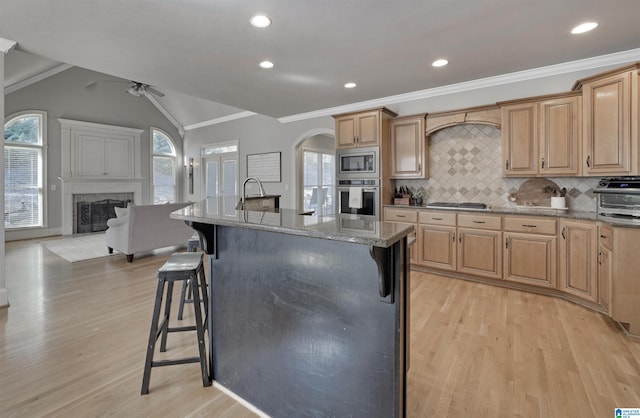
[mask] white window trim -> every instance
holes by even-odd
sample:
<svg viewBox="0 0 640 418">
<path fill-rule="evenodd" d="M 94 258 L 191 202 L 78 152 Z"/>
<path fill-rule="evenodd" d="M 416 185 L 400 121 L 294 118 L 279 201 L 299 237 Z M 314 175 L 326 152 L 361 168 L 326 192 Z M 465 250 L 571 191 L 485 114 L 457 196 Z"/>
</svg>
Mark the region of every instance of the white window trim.
<svg viewBox="0 0 640 418">
<path fill-rule="evenodd" d="M 154 165 L 154 155 L 153 136 L 153 132 L 157 131 L 165 135 L 170 141 L 175 151 L 175 158 L 174 165 L 175 163 L 174 176 L 175 185 L 174 196 L 174 202 L 177 203 L 183 200 L 178 196 L 182 196 L 182 189 L 180 179 L 180 167 L 179 162 L 182 160 L 181 153 L 175 141 L 171 135 L 162 129 L 151 126 L 149 130 L 150 143 L 150 161 L 149 168 L 150 172 L 149 183 L 150 188 L 149 193 L 151 204 L 155 201 L 154 190 L 154 179 L 153 175 Z"/>
<path fill-rule="evenodd" d="M 41 148 L 42 152 L 42 225 L 40 226 L 13 228 L 5 228 L 6 232 L 44 229 L 48 227 L 48 192 L 47 194 L 48 184 L 47 167 L 48 151 L 47 132 L 48 134 L 47 123 L 48 118 L 46 111 L 36 110 L 27 110 L 23 111 L 17 112 L 5 118 L 3 127 L 15 119 L 29 115 L 39 115 L 41 122 L 41 126 L 42 144 L 37 146 L 26 144 L 22 144 L 19 146 L 28 146 L 34 148 Z M 3 137 L 3 141 L 6 147 L 7 145 L 11 146 L 11 143 L 7 144 Z M 3 194 L 4 192 L 4 184 L 3 186 Z"/>
</svg>

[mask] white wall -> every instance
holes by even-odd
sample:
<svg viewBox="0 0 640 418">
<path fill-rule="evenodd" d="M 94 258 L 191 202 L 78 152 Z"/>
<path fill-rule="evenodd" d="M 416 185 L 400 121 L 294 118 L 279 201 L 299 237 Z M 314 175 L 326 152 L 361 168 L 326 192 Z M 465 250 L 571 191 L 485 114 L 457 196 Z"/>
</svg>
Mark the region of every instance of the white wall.
<svg viewBox="0 0 640 418">
<path fill-rule="evenodd" d="M 150 203 L 150 154 L 151 150 L 150 127 L 158 128 L 169 134 L 176 143 L 178 152 L 182 151 L 182 140 L 177 130 L 155 106 L 147 98 L 133 96 L 126 93 L 127 84 L 113 81 L 121 80 L 104 74 L 80 68 L 74 67 L 5 96 L 5 116 L 24 110 L 43 110 L 47 112 L 48 139 L 47 162 L 47 211 L 48 225 L 46 229 L 29 231 L 7 231 L 7 239 L 15 239 L 24 238 L 26 233 L 31 232 L 31 236 L 42 236 L 59 234 L 62 223 L 61 207 L 62 203 L 61 185 L 57 178 L 61 173 L 61 127 L 58 119 L 61 118 L 143 129 L 141 153 L 142 189 L 142 203 Z M 98 82 L 88 87 L 84 86 L 91 81 Z M 52 191 L 51 185 L 57 189 Z M 179 161 L 183 161 L 180 154 Z"/>
<path fill-rule="evenodd" d="M 261 115 L 255 115 L 250 117 L 189 131 L 184 136 L 184 153 L 187 158 L 193 157 L 195 161 L 194 172 L 194 195 L 185 194 L 185 200 L 197 201 L 201 199 L 202 175 L 200 160 L 200 147 L 205 144 L 235 140 L 239 141 L 239 177 L 240 185 L 247 176 L 246 161 L 247 154 L 281 151 L 281 173 L 282 183 L 264 183 L 265 191 L 269 194 L 281 194 L 281 207 L 295 207 L 294 196 L 294 190 L 296 186 L 294 179 L 295 148 L 298 143 L 311 136 L 318 134 L 334 135 L 334 121 L 330 116 L 286 124 L 282 124 L 273 118 Z"/>
</svg>

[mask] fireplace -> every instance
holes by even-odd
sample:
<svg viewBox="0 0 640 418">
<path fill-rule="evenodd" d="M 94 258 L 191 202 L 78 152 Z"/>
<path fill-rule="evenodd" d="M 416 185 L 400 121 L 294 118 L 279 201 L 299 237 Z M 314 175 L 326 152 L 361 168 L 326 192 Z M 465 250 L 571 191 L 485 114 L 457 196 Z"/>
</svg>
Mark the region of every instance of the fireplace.
<svg viewBox="0 0 640 418">
<path fill-rule="evenodd" d="M 76 205 L 76 233 L 86 233 L 103 231 L 107 229 L 107 220 L 111 218 L 115 217 L 115 207 L 125 208 L 132 201 L 128 200 L 122 200 L 106 199 L 92 202 L 78 202 Z"/>
</svg>

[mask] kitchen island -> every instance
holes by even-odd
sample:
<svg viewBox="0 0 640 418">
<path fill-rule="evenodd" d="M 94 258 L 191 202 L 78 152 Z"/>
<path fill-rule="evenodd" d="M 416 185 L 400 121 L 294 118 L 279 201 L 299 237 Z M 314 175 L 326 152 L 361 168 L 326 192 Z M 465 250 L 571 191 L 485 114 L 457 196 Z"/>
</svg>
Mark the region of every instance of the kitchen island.
<svg viewBox="0 0 640 418">
<path fill-rule="evenodd" d="M 408 359 L 409 268 L 406 236 L 413 232 L 413 226 L 381 222 L 369 217 L 335 216 L 324 217 L 308 215 L 292 209 L 281 209 L 265 212 L 235 210 L 235 199 L 207 199 L 171 214 L 172 218 L 184 220 L 200 233 L 209 259 L 209 336 L 212 379 L 271 417 L 328 417 L 339 416 L 362 417 L 405 417 L 405 394 Z"/>
</svg>

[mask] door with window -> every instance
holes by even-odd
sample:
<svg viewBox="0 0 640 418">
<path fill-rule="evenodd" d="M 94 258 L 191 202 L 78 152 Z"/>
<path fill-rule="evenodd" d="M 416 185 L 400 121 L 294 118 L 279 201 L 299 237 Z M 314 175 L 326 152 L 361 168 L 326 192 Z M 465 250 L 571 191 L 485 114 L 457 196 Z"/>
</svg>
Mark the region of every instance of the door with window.
<svg viewBox="0 0 640 418">
<path fill-rule="evenodd" d="M 335 182 L 335 158 L 334 154 L 308 148 L 303 148 L 303 182 L 302 189 L 303 209 L 306 211 L 313 211 L 319 215 L 329 215 L 335 213 L 335 195 L 336 191 Z"/>
<path fill-rule="evenodd" d="M 235 147 L 236 151 L 232 151 L 226 146 L 220 147 L 208 147 L 203 150 L 203 187 L 202 194 L 206 199 L 216 198 L 221 205 L 222 214 L 231 216 L 235 215 L 236 199 L 238 195 L 238 159 L 237 146 Z"/>
</svg>

